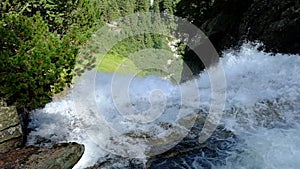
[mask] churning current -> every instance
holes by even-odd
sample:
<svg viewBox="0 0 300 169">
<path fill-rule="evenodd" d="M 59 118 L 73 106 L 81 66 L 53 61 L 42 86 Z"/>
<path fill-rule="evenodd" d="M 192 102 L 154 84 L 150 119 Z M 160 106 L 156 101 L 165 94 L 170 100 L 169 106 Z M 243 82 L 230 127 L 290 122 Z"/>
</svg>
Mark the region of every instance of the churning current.
<svg viewBox="0 0 300 169">
<path fill-rule="evenodd" d="M 239 50 L 228 50 L 223 52 L 223 56 L 220 61 L 223 66 L 226 79 L 226 100 L 222 118 L 219 125 L 232 132 L 238 140 L 234 146 L 234 150 L 228 151 L 221 164 L 211 164 L 209 168 L 216 168 L 275 169 L 279 168 L 288 169 L 295 169 L 300 167 L 300 61 L 300 55 L 271 54 L 256 50 L 259 45 L 244 44 Z M 184 107 L 185 113 L 203 112 L 208 111 L 211 93 L 210 86 L 210 80 L 208 75 L 205 71 L 196 79 L 199 92 L 195 92 L 195 87 L 188 87 L 195 84 L 188 82 L 179 85 L 155 76 L 137 77 L 132 80 L 129 87 L 128 98 L 118 100 L 118 105 L 113 99 L 125 90 L 121 86 L 112 93 L 111 86 L 114 75 L 107 73 L 97 73 L 95 87 L 95 93 L 93 98 L 99 111 L 101 111 L 105 121 L 119 133 L 131 135 L 140 135 L 140 137 L 149 137 L 159 134 L 166 129 L 163 124 L 172 123 L 179 112 Z M 85 151 L 83 157 L 74 168 L 83 168 L 94 165 L 98 160 L 107 157 L 110 149 L 105 149 L 89 136 L 93 133 L 91 126 L 95 126 L 95 119 L 92 119 L 90 113 L 81 113 L 86 110 L 81 110 L 78 116 L 78 106 L 74 99 L 74 95 L 71 94 L 47 104 L 45 108 L 33 111 L 30 115 L 31 120 L 29 127 L 28 145 L 49 145 L 61 142 L 74 141 L 85 145 Z M 154 116 L 147 119 L 140 118 L 134 119 L 119 112 L 129 107 L 136 112 L 143 112 L 147 117 L 147 111 L 153 107 Z M 182 92 L 191 96 L 197 94 L 201 95 L 200 100 L 196 99 L 182 102 Z M 195 155 L 194 161 L 188 164 L 189 168 L 205 168 Z M 147 147 L 131 146 L 130 149 L 142 156 Z M 104 125 L 100 122 L 95 129 L 95 134 Z M 111 134 L 104 130 L 101 134 L 105 137 Z M 153 118 L 160 117 L 154 123 L 148 123 Z M 122 163 L 120 163 L 113 168 L 122 168 Z M 146 120 L 137 124 L 138 120 Z M 126 75 L 119 75 L 125 79 Z M 90 102 L 88 97 L 85 102 Z M 203 155 L 199 152 L 199 157 Z"/>
</svg>

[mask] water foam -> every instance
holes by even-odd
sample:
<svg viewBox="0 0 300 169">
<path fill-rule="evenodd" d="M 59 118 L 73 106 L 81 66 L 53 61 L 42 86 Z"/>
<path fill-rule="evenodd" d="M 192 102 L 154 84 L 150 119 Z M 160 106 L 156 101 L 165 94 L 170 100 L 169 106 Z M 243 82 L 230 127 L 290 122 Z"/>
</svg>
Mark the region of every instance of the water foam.
<svg viewBox="0 0 300 169">
<path fill-rule="evenodd" d="M 300 144 L 299 126 L 300 108 L 300 71 L 299 67 L 300 63 L 300 57 L 296 55 L 271 54 L 258 51 L 256 46 L 249 44 L 244 44 L 238 51 L 230 50 L 224 52 L 221 60 L 224 66 L 227 83 L 227 93 L 226 104 L 221 125 L 234 132 L 236 136 L 242 140 L 236 147 L 237 151 L 232 152 L 232 154 L 226 161 L 226 166 L 214 166 L 217 168 L 297 168 L 300 164 L 299 160 Z M 163 131 L 162 123 L 171 123 L 174 119 L 174 113 L 178 112 L 184 106 L 188 107 L 187 112 L 201 109 L 207 112 L 210 102 L 210 83 L 208 75 L 204 71 L 197 80 L 201 97 L 201 101 L 199 107 L 197 104 L 198 100 L 190 101 L 186 102 L 187 105 L 177 106 L 180 102 L 180 92 L 187 92 L 192 95 L 198 92 L 189 89 L 189 83 L 181 84 L 182 90 L 168 81 L 153 76 L 141 78 L 137 78 L 132 84 L 134 89 L 130 94 L 131 101 L 137 110 L 146 110 L 149 106 L 149 95 L 153 89 L 159 89 L 167 96 L 167 109 L 162 115 L 159 121 L 153 125 L 146 125 L 134 126 L 126 121 L 117 113 L 111 100 L 111 94 L 109 86 L 112 75 L 106 74 L 99 74 L 98 78 L 102 81 L 107 82 L 97 89 L 96 96 L 96 101 L 107 119 L 118 131 L 125 132 L 129 132 L 136 127 L 144 131 L 151 131 L 153 135 Z M 83 168 L 96 162 L 101 157 L 103 157 L 109 153 L 102 149 L 89 138 L 82 123 L 82 116 L 78 116 L 72 97 L 69 96 L 57 101 L 47 104 L 45 108 L 31 113 L 31 117 L 32 121 L 29 126 L 32 130 L 29 135 L 28 145 L 50 144 L 67 141 L 74 141 L 85 144 L 86 150 L 83 157 L 75 168 Z M 198 168 L 195 163 L 190 167 Z"/>
</svg>

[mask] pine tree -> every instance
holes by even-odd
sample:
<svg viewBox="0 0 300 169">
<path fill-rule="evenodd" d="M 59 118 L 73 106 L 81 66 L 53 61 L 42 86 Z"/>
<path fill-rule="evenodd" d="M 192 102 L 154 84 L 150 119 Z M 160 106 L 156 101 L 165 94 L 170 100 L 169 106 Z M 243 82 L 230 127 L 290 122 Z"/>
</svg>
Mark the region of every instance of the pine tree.
<svg viewBox="0 0 300 169">
<path fill-rule="evenodd" d="M 174 7 L 173 0 L 162 0 L 161 3 L 161 10 L 168 13 L 168 14 L 173 15 L 174 11 L 174 9 L 173 11 Z"/>
<path fill-rule="evenodd" d="M 160 11 L 161 13 L 159 6 L 159 1 L 157 0 L 153 2 L 152 11 L 153 11 L 152 16 L 152 20 L 154 27 L 152 28 L 153 30 L 160 29 L 161 27 L 161 16 L 159 15 L 161 15 Z"/>
<path fill-rule="evenodd" d="M 144 41 L 146 48 L 151 48 L 155 45 L 154 44 L 151 34 L 144 34 Z"/>
<path fill-rule="evenodd" d="M 122 16 L 126 16 L 134 13 L 135 9 L 135 0 L 119 0 L 119 4 L 120 10 Z"/>
<path fill-rule="evenodd" d="M 180 0 L 176 5 L 176 13 L 174 13 L 178 16 L 183 17 L 189 20 L 189 21 L 193 21 L 193 24 L 197 25 L 201 25 L 200 24 L 205 17 L 206 11 L 208 11 L 211 7 L 213 4 L 215 0 Z"/>
<path fill-rule="evenodd" d="M 136 8 L 135 12 L 148 12 L 150 8 L 150 1 L 148 0 L 136 0 Z"/>
<path fill-rule="evenodd" d="M 156 0 L 154 0 L 152 8 L 152 11 L 156 13 L 160 13 L 161 12 L 160 9 L 158 0 L 154 1 Z"/>
<path fill-rule="evenodd" d="M 107 18 L 108 16 L 107 20 L 110 22 L 117 19 L 121 16 L 120 12 L 120 8 L 118 3 L 117 0 L 111 0 L 109 1 L 108 2 L 108 14 Z"/>
<path fill-rule="evenodd" d="M 108 22 L 109 14 L 108 9 L 109 5 L 108 0 L 100 0 L 101 7 L 100 5 L 99 9 L 101 10 L 101 14 L 102 14 L 103 21 Z"/>
</svg>

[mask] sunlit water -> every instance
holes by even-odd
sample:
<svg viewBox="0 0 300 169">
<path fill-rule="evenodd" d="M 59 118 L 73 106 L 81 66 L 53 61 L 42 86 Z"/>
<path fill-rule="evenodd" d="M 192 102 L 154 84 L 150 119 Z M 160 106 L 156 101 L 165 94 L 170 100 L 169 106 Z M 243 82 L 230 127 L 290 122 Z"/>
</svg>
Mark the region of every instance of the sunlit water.
<svg viewBox="0 0 300 169">
<path fill-rule="evenodd" d="M 300 164 L 300 73 L 300 55 L 283 55 L 279 54 L 273 55 L 258 51 L 255 46 L 246 43 L 238 51 L 234 50 L 225 51 L 221 60 L 223 64 L 226 77 L 227 88 L 226 95 L 226 104 L 221 125 L 235 134 L 239 141 L 234 147 L 235 151 L 229 151 L 230 155 L 224 159 L 225 163 L 221 165 L 213 164 L 213 168 L 221 168 L 270 169 L 274 168 L 293 169 L 299 168 Z M 112 98 L 111 88 L 112 74 L 98 73 L 96 79 L 96 90 L 94 98 L 105 118 L 117 131 L 125 133 L 134 131 L 138 133 L 146 133 L 151 136 L 161 132 L 165 129 L 160 124 L 173 122 L 175 115 L 182 107 L 186 107 L 185 112 L 194 112 L 200 110 L 207 110 L 209 105 L 210 87 L 209 77 L 203 72 L 197 80 L 201 103 L 197 104 L 198 100 L 188 101 L 189 105 L 181 105 L 181 93 L 186 92 L 191 95 L 199 93 L 189 89 L 190 82 L 177 86 L 168 81 L 155 76 L 143 77 L 138 77 L 133 80 L 129 89 L 130 103 L 124 102 L 116 108 Z M 104 150 L 90 138 L 85 129 L 90 117 L 85 118 L 85 114 L 78 115 L 74 100 L 74 94 L 60 100 L 47 104 L 44 109 L 32 111 L 29 127 L 31 131 L 28 137 L 28 145 L 49 145 L 59 142 L 74 141 L 84 144 L 86 149 L 84 155 L 75 168 L 82 168 L 93 165 L 100 158 L 105 156 L 109 153 Z M 162 92 L 165 98 L 152 96 L 153 103 L 160 104 L 166 99 L 166 108 L 155 123 L 134 125 L 126 120 L 118 111 L 124 107 L 133 104 L 135 109 L 142 112 L 150 108 L 149 98 L 154 90 Z M 190 168 L 201 168 L 201 162 L 191 163 Z M 120 88 L 120 92 L 125 89 Z"/>
</svg>

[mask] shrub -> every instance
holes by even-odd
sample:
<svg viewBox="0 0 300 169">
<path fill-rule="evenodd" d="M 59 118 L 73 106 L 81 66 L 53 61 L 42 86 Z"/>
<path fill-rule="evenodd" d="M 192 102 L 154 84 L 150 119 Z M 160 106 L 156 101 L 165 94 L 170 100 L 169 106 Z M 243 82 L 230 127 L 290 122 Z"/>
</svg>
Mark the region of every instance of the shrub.
<svg viewBox="0 0 300 169">
<path fill-rule="evenodd" d="M 53 94 L 62 90 L 65 86 L 71 82 L 72 76 L 72 71 L 75 60 L 75 56 L 77 52 L 76 46 L 72 45 L 68 35 L 61 38 L 55 33 L 51 33 L 47 25 L 39 14 L 28 17 L 18 14 L 11 14 L 2 15 L 2 19 L 0 22 L 0 45 L 1 49 L 0 58 L 0 71 L 1 75 L 0 82 L 0 97 L 6 98 L 9 104 L 15 104 L 20 107 L 24 107 L 30 109 L 34 109 L 43 106 L 50 101 Z"/>
<path fill-rule="evenodd" d="M 68 29 L 68 27 L 70 24 L 71 19 L 71 15 L 70 15 L 73 10 L 75 10 L 78 4 L 78 0 L 67 0 L 63 1 L 59 0 L 29 0 L 25 1 L 15 0 L 4 0 L 4 1 L 0 3 L 1 7 L 2 5 L 1 11 L 3 14 L 8 13 L 14 13 L 16 12 L 25 16 L 31 17 L 37 14 L 38 13 L 42 16 L 43 20 L 47 22 L 49 26 L 49 30 L 52 32 L 56 32 L 60 34 L 64 34 Z"/>
</svg>

